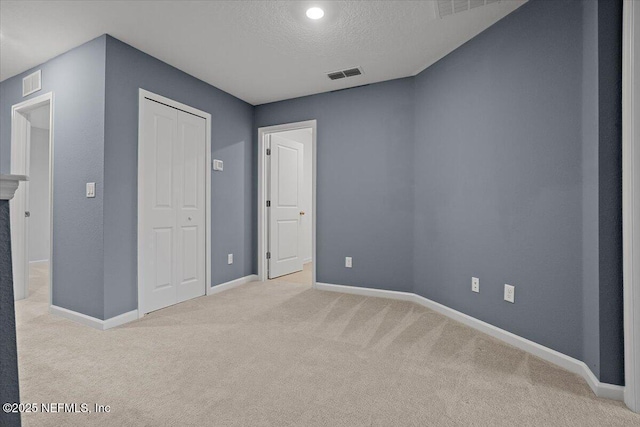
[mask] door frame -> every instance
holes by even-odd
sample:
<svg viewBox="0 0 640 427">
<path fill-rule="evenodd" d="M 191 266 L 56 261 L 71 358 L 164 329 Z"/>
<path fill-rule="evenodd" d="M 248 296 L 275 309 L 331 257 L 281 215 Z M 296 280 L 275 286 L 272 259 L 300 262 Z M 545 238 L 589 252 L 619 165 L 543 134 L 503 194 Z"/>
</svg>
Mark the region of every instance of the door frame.
<svg viewBox="0 0 640 427">
<path fill-rule="evenodd" d="M 24 138 L 18 138 L 15 129 L 16 114 L 23 114 L 40 107 L 48 104 L 50 109 L 49 116 L 49 272 L 48 276 L 49 284 L 49 298 L 48 303 L 50 307 L 52 302 L 53 274 L 53 213 L 54 153 L 54 92 L 49 92 L 21 102 L 12 106 L 11 111 L 11 174 L 24 174 L 19 172 L 25 170 L 26 164 L 28 157 L 23 156 L 23 151 L 18 148 L 28 142 Z M 28 226 L 27 221 L 23 221 L 24 227 L 19 226 L 16 231 L 14 225 L 12 225 L 12 230 L 25 239 L 25 250 L 21 255 L 23 259 L 23 263 L 27 266 L 26 277 L 23 286 L 22 297 L 18 299 L 26 299 L 28 296 L 29 280 L 28 273 Z M 25 206 L 21 206 L 21 211 L 26 211 Z M 17 255 L 14 251 L 12 258 Z"/>
<path fill-rule="evenodd" d="M 635 0 L 625 0 L 623 4 L 623 59 L 622 82 L 622 127 L 623 165 L 622 169 L 623 181 L 623 259 L 625 379 L 624 402 L 633 412 L 640 412 L 640 126 L 636 126 L 637 114 L 640 110 L 640 83 L 638 79 L 640 71 L 640 58 L 636 56 L 634 50 L 640 47 L 640 7 Z"/>
<path fill-rule="evenodd" d="M 258 129 L 258 205 L 258 277 L 260 281 L 264 281 L 268 280 L 267 273 L 267 261 L 266 254 L 268 250 L 268 239 L 267 235 L 268 229 L 266 201 L 267 199 L 267 187 L 266 183 L 268 182 L 267 171 L 266 138 L 272 134 L 287 131 L 312 128 L 312 195 L 311 200 L 312 210 L 312 287 L 316 287 L 316 273 L 317 269 L 316 254 L 316 235 L 317 213 L 316 205 L 317 183 L 317 120 L 314 119 L 305 121 L 262 127 Z"/>
<path fill-rule="evenodd" d="M 137 188 L 137 280 L 138 306 L 138 317 L 142 318 L 145 314 L 144 305 L 144 291 L 141 286 L 143 282 L 143 271 L 140 267 L 144 250 L 143 230 L 144 224 L 141 214 L 143 201 L 141 189 L 144 183 L 144 179 L 140 165 L 143 133 L 143 120 L 145 109 L 145 98 L 205 119 L 206 136 L 205 141 L 205 282 L 205 295 L 210 295 L 211 291 L 211 173 L 212 166 L 211 139 L 211 114 L 146 90 L 140 88 L 138 101 L 139 105 L 138 128 L 138 156 L 137 167 L 138 171 Z"/>
</svg>

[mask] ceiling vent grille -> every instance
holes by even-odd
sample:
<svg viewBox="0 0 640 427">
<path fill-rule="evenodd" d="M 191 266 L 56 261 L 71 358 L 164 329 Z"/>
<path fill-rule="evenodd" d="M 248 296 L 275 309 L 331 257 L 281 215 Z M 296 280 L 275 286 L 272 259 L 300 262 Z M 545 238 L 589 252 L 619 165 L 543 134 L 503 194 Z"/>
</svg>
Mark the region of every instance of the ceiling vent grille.
<svg viewBox="0 0 640 427">
<path fill-rule="evenodd" d="M 489 4 L 494 3 L 500 2 L 502 0 L 438 0 L 438 10 L 440 18 L 444 18 L 446 16 L 455 14 Z"/>
<path fill-rule="evenodd" d="M 352 77 L 357 76 L 362 74 L 362 73 L 359 68 L 350 68 L 352 69 L 344 70 L 343 72 L 346 77 Z"/>
<path fill-rule="evenodd" d="M 356 68 L 351 68 L 339 71 L 336 71 L 327 73 L 327 76 L 332 80 L 336 80 L 345 78 L 358 76 L 363 74 L 362 68 L 358 67 L 354 67 Z"/>
<path fill-rule="evenodd" d="M 38 91 L 42 89 L 41 80 L 41 70 L 39 70 L 23 78 L 23 88 L 22 93 L 23 97 L 27 96 Z"/>
</svg>

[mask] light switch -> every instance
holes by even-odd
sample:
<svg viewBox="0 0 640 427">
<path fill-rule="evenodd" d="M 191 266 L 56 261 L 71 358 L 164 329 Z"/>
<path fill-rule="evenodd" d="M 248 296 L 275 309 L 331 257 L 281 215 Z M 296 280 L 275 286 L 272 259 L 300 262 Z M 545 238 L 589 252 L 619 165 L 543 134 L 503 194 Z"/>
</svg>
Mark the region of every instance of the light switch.
<svg viewBox="0 0 640 427">
<path fill-rule="evenodd" d="M 86 183 L 86 197 L 89 198 L 95 198 L 95 182 L 88 182 L 90 183 Z"/>
<path fill-rule="evenodd" d="M 223 162 L 222 160 L 214 159 L 213 162 L 213 170 L 216 171 L 223 171 Z"/>
<path fill-rule="evenodd" d="M 228 254 L 228 263 L 229 265 L 233 264 L 233 254 Z"/>
</svg>

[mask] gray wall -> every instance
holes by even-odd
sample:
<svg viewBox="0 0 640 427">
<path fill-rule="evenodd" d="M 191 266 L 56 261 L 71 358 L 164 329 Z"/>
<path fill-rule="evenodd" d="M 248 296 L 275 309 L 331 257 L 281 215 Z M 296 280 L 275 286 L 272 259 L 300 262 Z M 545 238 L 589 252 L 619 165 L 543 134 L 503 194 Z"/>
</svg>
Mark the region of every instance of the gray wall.
<svg viewBox="0 0 640 427">
<path fill-rule="evenodd" d="M 416 211 L 415 246 L 415 292 L 450 307 L 576 358 L 582 358 L 582 127 L 582 14 L 579 3 L 534 1 L 527 4 L 416 77 L 416 163 L 415 195 Z M 508 283 L 516 286 L 515 305 L 503 301 L 503 285 Z M 480 277 L 480 294 L 471 293 L 470 286 L 471 276 Z"/>
<path fill-rule="evenodd" d="M 54 238 L 52 259 L 53 289 L 53 304 L 98 318 L 103 318 L 104 309 L 103 300 L 103 204 L 105 59 L 106 37 L 102 36 L 36 67 L 0 83 L 0 171 L 8 174 L 10 170 L 11 125 L 11 109 L 12 105 L 48 92 L 54 92 L 54 186 L 53 221 Z M 36 69 L 42 69 L 42 90 L 23 99 L 21 92 L 22 78 Z M 96 182 L 96 198 L 90 199 L 85 197 L 85 182 Z"/>
<path fill-rule="evenodd" d="M 49 257 L 49 237 L 50 233 L 49 194 L 49 129 L 32 128 L 31 135 L 29 190 L 29 206 L 30 216 L 28 222 L 29 243 L 28 250 L 29 261 L 47 261 Z"/>
<path fill-rule="evenodd" d="M 310 96 L 256 107 L 256 127 L 314 119 L 318 120 L 317 143 L 317 280 L 321 282 L 406 291 L 412 290 L 413 168 L 412 156 L 413 136 L 413 79 L 401 79 L 384 83 L 341 91 Z M 353 256 L 353 269 L 344 268 L 344 256 Z"/>
<path fill-rule="evenodd" d="M 554 1 L 533 0 L 416 77 L 253 107 L 106 35 L 43 64 L 43 92 L 55 91 L 54 265 L 54 304 L 99 318 L 111 317 L 136 308 L 136 265 L 137 91 L 140 87 L 212 113 L 212 155 L 225 161 L 225 172 L 212 174 L 213 285 L 255 272 L 257 144 L 255 140 L 257 127 L 311 119 L 318 119 L 318 260 L 318 281 L 415 292 L 574 357 L 585 360 L 602 381 L 618 384 L 623 382 L 620 187 L 620 1 Z M 21 78 L 28 72 L 0 83 L 0 172 L 10 171 L 10 106 L 21 101 Z M 516 285 L 516 305 L 502 301 L 503 283 Z M 97 182 L 97 198 L 84 198 L 84 182 Z M 481 294 L 470 293 L 470 276 L 481 277 Z M 344 256 L 353 256 L 354 268 L 344 269 Z M 226 253 L 235 253 L 235 265 L 226 265 Z"/>
<path fill-rule="evenodd" d="M 603 383 L 623 384 L 621 193 L 621 1 L 551 1 L 533 0 L 416 77 L 416 160 L 426 167 L 416 169 L 415 292 L 584 361 Z M 516 284 L 516 305 L 501 302 L 503 283 Z M 468 291 L 471 275 L 481 277 L 481 294 L 475 295 Z"/>
<path fill-rule="evenodd" d="M 618 1 L 531 1 L 415 77 L 355 89 L 256 106 L 256 127 L 318 118 L 318 281 L 399 290 L 409 290 L 583 361 L 605 382 L 622 384 L 622 359 L 620 218 L 619 45 L 621 26 Z M 502 293 L 505 282 L 516 286 L 516 304 L 504 302 Z M 354 255 L 354 272 L 343 269 L 343 256 Z M 470 277 L 480 277 L 480 294 L 470 292 Z M 355 269 L 360 258 L 374 261 L 361 272 Z M 384 208 L 372 215 L 377 200 Z"/>
<path fill-rule="evenodd" d="M 224 172 L 212 172 L 212 281 L 215 285 L 254 273 L 255 248 L 252 228 L 255 206 L 252 190 L 252 155 L 253 107 L 230 95 L 107 35 L 106 66 L 105 163 L 105 233 L 104 248 L 105 318 L 110 317 L 135 309 L 137 305 L 137 267 L 136 263 L 137 233 L 137 152 L 138 124 L 138 89 L 142 88 L 210 113 L 212 117 L 212 157 L 224 161 Z M 234 253 L 234 265 L 227 265 L 227 253 Z"/>
<path fill-rule="evenodd" d="M 143 88 L 208 112 L 212 114 L 212 156 L 225 161 L 225 172 L 212 174 L 212 284 L 220 284 L 255 272 L 255 234 L 253 226 L 255 215 L 252 174 L 253 158 L 252 137 L 254 107 L 110 37 L 104 35 L 33 69 L 42 69 L 43 89 L 28 98 L 54 91 L 54 201 L 53 304 L 100 319 L 115 316 L 137 308 L 136 261 L 138 88 Z M 0 83 L 0 172 L 10 172 L 10 107 L 24 100 L 21 95 L 21 80 L 29 71 Z M 85 199 L 85 182 L 96 182 L 96 199 Z M 230 266 L 226 263 L 228 253 L 234 253 L 234 264 Z"/>
</svg>

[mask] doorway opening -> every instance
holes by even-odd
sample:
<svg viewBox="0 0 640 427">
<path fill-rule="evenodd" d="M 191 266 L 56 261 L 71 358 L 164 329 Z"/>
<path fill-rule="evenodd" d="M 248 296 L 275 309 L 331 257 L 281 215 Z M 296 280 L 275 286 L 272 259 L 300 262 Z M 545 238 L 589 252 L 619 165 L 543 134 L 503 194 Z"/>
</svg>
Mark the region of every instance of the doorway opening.
<svg viewBox="0 0 640 427">
<path fill-rule="evenodd" d="M 53 149 L 53 93 L 48 93 L 12 106 L 11 149 L 11 174 L 27 175 L 28 181 L 22 182 L 10 204 L 12 255 L 12 264 L 14 283 L 14 300 L 31 299 L 39 299 L 50 304 L 52 288 L 52 271 L 51 267 L 52 253 Z"/>
<path fill-rule="evenodd" d="M 316 120 L 259 128 L 259 135 L 258 232 L 258 276 L 261 281 L 272 280 L 315 286 L 316 274 Z"/>
</svg>

